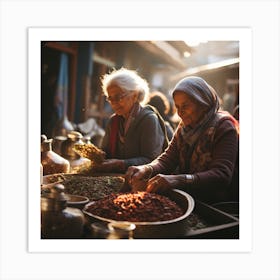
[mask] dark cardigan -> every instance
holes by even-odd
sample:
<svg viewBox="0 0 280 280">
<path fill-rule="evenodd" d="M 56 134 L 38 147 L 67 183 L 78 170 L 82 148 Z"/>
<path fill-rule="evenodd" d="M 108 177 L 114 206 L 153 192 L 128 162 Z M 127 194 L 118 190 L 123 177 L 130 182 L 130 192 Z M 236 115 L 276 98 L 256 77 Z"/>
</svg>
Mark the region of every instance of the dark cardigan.
<svg viewBox="0 0 280 280">
<path fill-rule="evenodd" d="M 205 141 L 210 131 L 206 130 L 200 137 L 190 158 L 185 158 L 186 161 L 189 161 L 189 170 L 182 170 L 180 160 L 180 129 L 177 130 L 173 139 L 168 148 L 158 159 L 153 162 L 154 174 L 162 173 L 163 174 L 171 174 L 177 169 L 179 174 L 192 174 L 196 177 L 193 185 L 186 185 L 181 187 L 196 198 L 204 201 L 211 202 L 226 200 L 238 200 L 239 184 L 239 141 L 238 132 L 232 121 L 228 119 L 222 119 L 216 124 L 214 133 L 211 136 L 211 141 Z"/>
<path fill-rule="evenodd" d="M 163 129 L 161 121 L 156 113 L 151 107 L 147 106 L 147 107 L 142 108 L 140 112 L 132 122 L 129 128 L 125 137 L 125 142 L 124 144 L 120 142 L 119 137 L 116 137 L 117 140 L 116 145 L 116 153 L 114 158 L 120 159 L 124 159 L 125 164 L 126 168 L 132 165 L 140 165 L 145 164 L 150 162 L 163 152 L 167 145 L 167 140 L 166 131 Z M 106 128 L 105 135 L 103 139 L 102 145 L 102 149 L 106 152 L 108 158 L 112 158 L 112 155 L 110 153 L 110 139 L 112 131 L 112 125 L 114 118 L 119 118 L 121 122 L 125 120 L 114 114 L 110 119 Z"/>
</svg>

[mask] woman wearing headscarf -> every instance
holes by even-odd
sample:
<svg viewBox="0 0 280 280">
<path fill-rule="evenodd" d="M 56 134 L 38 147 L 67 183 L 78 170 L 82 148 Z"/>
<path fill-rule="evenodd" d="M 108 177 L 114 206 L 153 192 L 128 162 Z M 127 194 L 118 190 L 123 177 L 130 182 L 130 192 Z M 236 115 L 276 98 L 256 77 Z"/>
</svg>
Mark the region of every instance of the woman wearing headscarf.
<svg viewBox="0 0 280 280">
<path fill-rule="evenodd" d="M 218 97 L 215 91 L 206 81 L 199 77 L 187 77 L 178 82 L 172 93 L 176 108 L 181 120 L 176 130 L 173 138 L 167 149 L 157 158 L 147 165 L 129 168 L 126 175 L 134 191 L 142 188 L 144 182 L 146 181 L 145 188 L 147 192 L 156 192 L 165 191 L 171 188 L 180 188 L 191 194 L 197 199 L 208 202 L 212 202 L 223 201 L 231 199 L 238 200 L 239 180 L 239 134 L 238 123 L 229 113 L 220 111 Z"/>
<path fill-rule="evenodd" d="M 141 105 L 149 91 L 149 87 L 147 81 L 138 75 L 136 71 L 120 68 L 122 69 L 112 71 L 110 74 L 105 74 L 102 78 L 102 88 L 108 102 L 110 103 L 114 113 L 110 118 L 106 128 L 105 135 L 101 147 L 106 152 L 106 160 L 100 165 L 95 167 L 95 171 L 104 172 L 125 172 L 130 165 L 142 165 L 150 162 L 163 152 L 168 143 L 164 122 L 160 115 L 150 106 L 143 106 Z"/>
</svg>

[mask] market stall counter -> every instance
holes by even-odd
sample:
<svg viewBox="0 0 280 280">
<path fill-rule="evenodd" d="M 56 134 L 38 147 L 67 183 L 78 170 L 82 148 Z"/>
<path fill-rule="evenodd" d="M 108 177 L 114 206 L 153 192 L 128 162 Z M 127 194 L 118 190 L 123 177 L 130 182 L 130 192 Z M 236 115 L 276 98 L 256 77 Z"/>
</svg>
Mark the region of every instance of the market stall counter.
<svg viewBox="0 0 280 280">
<path fill-rule="evenodd" d="M 82 206 L 78 203 L 71 204 L 68 197 L 68 204 L 65 205 L 66 209 L 73 208 L 79 208 L 82 212 L 84 216 L 84 229 L 81 235 L 73 238 L 92 239 L 98 238 L 107 239 L 176 239 L 180 238 L 187 239 L 239 239 L 239 218 L 210 205 L 200 201 L 195 201 L 190 195 L 183 191 L 175 189 L 161 195 L 143 192 L 131 193 L 121 192 L 125 182 L 124 178 L 124 174 L 96 174 L 93 176 L 87 176 L 79 174 L 65 174 L 62 173 L 44 176 L 41 188 L 41 202 L 49 188 L 54 186 L 58 183 L 63 185 L 66 196 L 77 196 L 77 198 L 84 197 L 88 198 L 88 203 Z M 57 238 L 64 238 L 62 235 Z"/>
</svg>

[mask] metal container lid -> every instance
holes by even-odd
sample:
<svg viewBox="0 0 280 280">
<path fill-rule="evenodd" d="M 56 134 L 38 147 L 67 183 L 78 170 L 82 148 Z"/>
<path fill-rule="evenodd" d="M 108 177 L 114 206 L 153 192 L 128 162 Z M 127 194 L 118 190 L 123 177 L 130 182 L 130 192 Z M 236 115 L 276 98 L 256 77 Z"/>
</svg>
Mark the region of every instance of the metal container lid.
<svg viewBox="0 0 280 280">
<path fill-rule="evenodd" d="M 46 211 L 56 211 L 61 210 L 67 207 L 67 202 L 69 199 L 68 197 L 64 192 L 65 187 L 61 184 L 56 184 L 51 187 L 49 192 L 44 192 L 41 197 L 41 210 Z"/>
</svg>

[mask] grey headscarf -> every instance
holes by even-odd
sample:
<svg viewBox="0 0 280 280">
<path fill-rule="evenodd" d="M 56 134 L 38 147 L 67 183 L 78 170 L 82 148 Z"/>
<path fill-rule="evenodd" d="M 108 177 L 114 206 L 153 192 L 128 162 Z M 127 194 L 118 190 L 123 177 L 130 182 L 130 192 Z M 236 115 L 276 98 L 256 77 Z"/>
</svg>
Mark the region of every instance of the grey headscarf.
<svg viewBox="0 0 280 280">
<path fill-rule="evenodd" d="M 197 123 L 195 127 L 192 128 L 188 127 L 184 127 L 182 123 L 180 132 L 184 142 L 188 146 L 187 150 L 186 159 L 190 156 L 196 144 L 199 137 L 205 129 L 209 126 L 216 116 L 219 108 L 219 102 L 217 94 L 213 88 L 209 85 L 203 79 L 199 77 L 191 76 L 183 79 L 178 82 L 172 92 L 173 96 L 176 91 L 181 91 L 187 94 L 191 98 L 201 105 L 203 109 L 208 108 L 204 117 Z"/>
<path fill-rule="evenodd" d="M 213 88 L 204 80 L 202 78 L 194 76 L 190 76 L 183 79 L 178 82 L 172 92 L 174 98 L 174 92 L 176 91 L 180 91 L 184 92 L 194 100 L 200 104 L 209 108 L 209 111 L 213 111 L 215 114 L 219 108 L 219 103 L 218 99 L 217 94 Z"/>
</svg>

